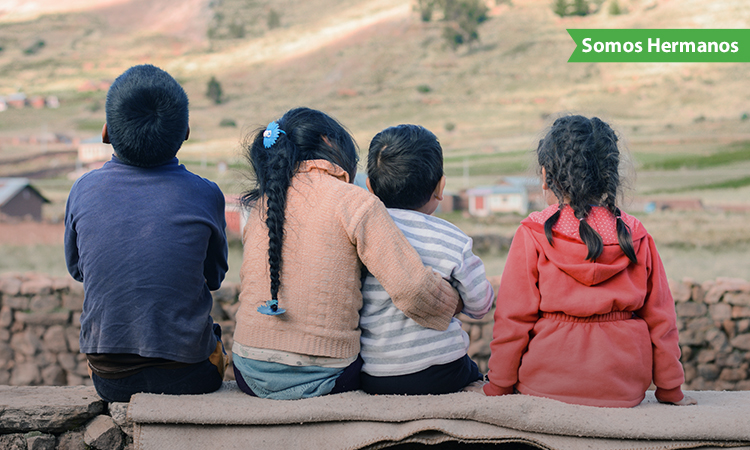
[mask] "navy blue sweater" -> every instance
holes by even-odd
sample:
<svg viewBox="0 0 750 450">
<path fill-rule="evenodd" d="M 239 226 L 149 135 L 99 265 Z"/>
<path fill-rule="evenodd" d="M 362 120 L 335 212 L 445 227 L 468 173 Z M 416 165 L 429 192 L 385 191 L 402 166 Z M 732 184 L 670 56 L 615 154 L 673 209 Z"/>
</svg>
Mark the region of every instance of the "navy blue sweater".
<svg viewBox="0 0 750 450">
<path fill-rule="evenodd" d="M 190 172 L 175 158 L 160 167 L 144 168 L 128 165 L 114 157 L 101 168 L 83 175 L 73 185 L 67 202 L 65 220 L 65 253 L 68 270 L 73 278 L 84 283 L 85 298 L 81 318 L 80 348 L 82 353 L 128 353 L 189 363 L 205 360 L 216 347 L 216 338 L 212 331 L 212 297 L 210 291 L 219 288 L 228 268 L 223 195 L 217 185 Z"/>
</svg>

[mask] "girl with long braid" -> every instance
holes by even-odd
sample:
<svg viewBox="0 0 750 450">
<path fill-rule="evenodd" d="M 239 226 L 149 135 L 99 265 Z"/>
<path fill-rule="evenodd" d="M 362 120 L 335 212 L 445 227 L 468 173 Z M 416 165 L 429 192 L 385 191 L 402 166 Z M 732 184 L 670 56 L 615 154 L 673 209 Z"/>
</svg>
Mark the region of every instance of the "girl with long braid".
<svg viewBox="0 0 750 450">
<path fill-rule="evenodd" d="M 358 356 L 360 347 L 359 312 L 362 306 L 361 281 L 364 266 L 380 281 L 399 309 L 420 325 L 444 331 L 461 305 L 456 291 L 436 273 L 423 265 L 419 256 L 393 222 L 385 207 L 374 195 L 353 184 L 358 160 L 357 150 L 351 135 L 340 123 L 322 112 L 306 108 L 295 108 L 253 135 L 246 151 L 253 170 L 255 187 L 243 196 L 242 202 L 248 209 L 248 219 L 243 234 L 240 305 L 236 317 L 233 350 L 234 371 L 239 387 L 248 394 L 272 399 L 298 399 L 358 389 L 362 360 Z"/>
<path fill-rule="evenodd" d="M 524 219 L 513 239 L 498 292 L 487 384 L 483 388 L 486 395 L 502 395 L 517 392 L 583 405 L 609 407 L 630 407 L 640 404 L 653 380 L 658 401 L 680 405 L 695 404 L 695 400 L 684 396 L 681 389 L 685 374 L 681 365 L 674 305 L 663 266 L 652 238 L 637 219 L 621 211 L 616 203 L 621 186 L 619 173 L 620 159 L 616 133 L 598 117 L 566 116 L 556 120 L 538 147 L 537 152 L 544 196 L 550 206 Z"/>
</svg>

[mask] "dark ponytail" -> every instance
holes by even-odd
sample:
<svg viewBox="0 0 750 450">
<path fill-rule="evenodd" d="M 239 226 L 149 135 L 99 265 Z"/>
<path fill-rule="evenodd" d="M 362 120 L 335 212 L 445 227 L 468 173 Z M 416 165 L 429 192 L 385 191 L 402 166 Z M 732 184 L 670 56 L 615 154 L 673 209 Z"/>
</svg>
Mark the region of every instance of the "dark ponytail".
<svg viewBox="0 0 750 450">
<path fill-rule="evenodd" d="M 250 142 L 246 147 L 246 156 L 253 169 L 255 186 L 241 196 L 241 204 L 248 209 L 255 207 L 265 208 L 265 222 L 267 226 L 269 240 L 268 259 L 270 271 L 270 288 L 271 300 L 278 300 L 283 262 L 282 255 L 287 195 L 291 181 L 302 161 L 318 159 L 326 160 L 344 169 L 353 181 L 358 161 L 357 149 L 350 134 L 339 122 L 322 112 L 306 108 L 297 108 L 289 111 L 277 122 L 279 130 L 276 140 L 269 146 L 264 145 L 264 134 L 266 128 L 257 129 L 251 136 Z"/>
</svg>

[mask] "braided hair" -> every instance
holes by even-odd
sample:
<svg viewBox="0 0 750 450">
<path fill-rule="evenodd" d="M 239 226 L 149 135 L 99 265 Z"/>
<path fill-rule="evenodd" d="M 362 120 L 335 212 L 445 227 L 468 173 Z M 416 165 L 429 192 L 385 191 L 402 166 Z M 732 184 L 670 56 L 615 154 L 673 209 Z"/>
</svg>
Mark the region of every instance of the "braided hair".
<svg viewBox="0 0 750 450">
<path fill-rule="evenodd" d="M 276 141 L 267 148 L 264 144 L 264 129 L 259 129 L 252 133 L 246 148 L 246 156 L 252 167 L 254 174 L 254 187 L 242 195 L 241 204 L 248 209 L 254 206 L 265 207 L 265 220 L 268 230 L 269 243 L 268 256 L 270 271 L 270 290 L 272 300 L 277 300 L 280 286 L 280 276 L 282 268 L 282 252 L 287 194 L 292 178 L 297 171 L 300 163 L 307 160 L 324 159 L 344 169 L 349 175 L 349 180 L 354 181 L 359 158 L 356 145 L 349 131 L 335 119 L 320 111 L 302 107 L 289 110 L 277 121 L 280 132 Z"/>
<path fill-rule="evenodd" d="M 541 140 L 537 149 L 538 165 L 544 169 L 545 177 L 544 181 L 558 199 L 560 208 L 544 223 L 545 234 L 549 243 L 553 246 L 552 229 L 559 219 L 563 208 L 566 202 L 570 205 L 579 221 L 579 235 L 588 248 L 587 260 L 595 261 L 603 252 L 603 241 L 601 236 L 590 226 L 586 220 L 593 206 L 605 206 L 616 219 L 616 227 L 619 246 L 632 263 L 637 263 L 630 229 L 621 218 L 621 213 L 616 201 L 620 187 L 618 138 L 610 126 L 596 117 L 589 119 L 579 115 L 559 117 L 553 124 L 547 135 Z"/>
</svg>

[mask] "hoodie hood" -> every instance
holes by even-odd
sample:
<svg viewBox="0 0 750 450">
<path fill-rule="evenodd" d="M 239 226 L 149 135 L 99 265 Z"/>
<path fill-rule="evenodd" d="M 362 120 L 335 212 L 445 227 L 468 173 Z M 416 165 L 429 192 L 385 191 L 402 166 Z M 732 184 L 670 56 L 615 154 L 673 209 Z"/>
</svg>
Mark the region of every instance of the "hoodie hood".
<svg viewBox="0 0 750 450">
<path fill-rule="evenodd" d="M 528 228 L 536 241 L 543 250 L 543 256 L 558 268 L 579 282 L 587 286 L 593 286 L 608 280 L 627 268 L 632 263 L 622 251 L 617 240 L 616 219 L 607 208 L 597 206 L 592 208 L 586 220 L 602 237 L 604 248 L 602 254 L 594 261 L 585 260 L 588 250 L 578 234 L 579 222 L 570 206 L 565 206 L 558 221 L 553 228 L 553 245 L 549 243 L 544 232 L 544 222 L 558 210 L 558 205 L 552 205 L 542 211 L 534 212 L 521 222 L 523 226 Z M 637 255 L 644 238 L 647 234 L 646 230 L 636 218 L 623 212 L 620 217 L 630 229 L 635 251 Z"/>
</svg>

